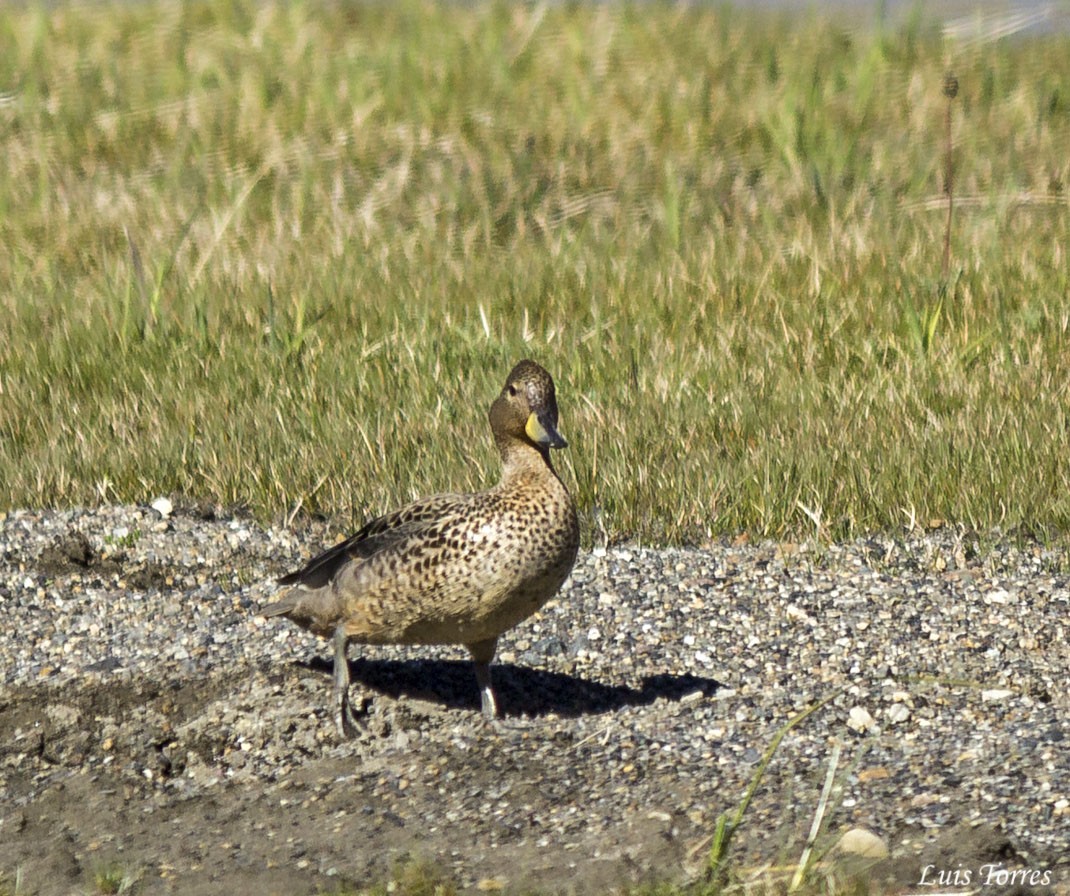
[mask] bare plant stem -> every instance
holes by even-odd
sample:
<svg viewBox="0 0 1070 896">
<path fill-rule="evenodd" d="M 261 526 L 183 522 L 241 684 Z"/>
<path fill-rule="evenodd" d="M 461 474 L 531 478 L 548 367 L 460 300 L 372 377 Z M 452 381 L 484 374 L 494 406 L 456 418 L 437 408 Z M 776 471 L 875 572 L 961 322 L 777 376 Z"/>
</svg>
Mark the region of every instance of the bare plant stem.
<svg viewBox="0 0 1070 896">
<path fill-rule="evenodd" d="M 951 253 L 951 235 L 954 199 L 954 169 L 952 127 L 952 120 L 953 102 L 958 90 L 958 82 L 953 73 L 949 72 L 945 75 L 943 92 L 947 99 L 945 118 L 945 157 L 944 190 L 947 196 L 947 213 L 944 238 L 944 247 L 942 267 L 942 277 L 946 281 L 949 273 Z"/>
</svg>

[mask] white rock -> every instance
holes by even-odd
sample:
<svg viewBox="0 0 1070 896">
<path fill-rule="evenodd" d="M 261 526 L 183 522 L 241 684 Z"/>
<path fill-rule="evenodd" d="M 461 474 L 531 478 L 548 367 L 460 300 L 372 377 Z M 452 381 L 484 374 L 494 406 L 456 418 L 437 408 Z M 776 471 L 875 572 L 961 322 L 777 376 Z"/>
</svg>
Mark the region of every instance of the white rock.
<svg viewBox="0 0 1070 896">
<path fill-rule="evenodd" d="M 1002 689 L 986 689 L 981 691 L 981 698 L 983 702 L 1001 702 L 1014 695 L 1014 691 Z"/>
<path fill-rule="evenodd" d="M 881 837 L 864 828 L 853 828 L 843 834 L 835 847 L 836 851 L 843 854 L 873 859 L 885 859 L 889 854 L 888 846 Z"/>
<path fill-rule="evenodd" d="M 895 703 L 884 712 L 884 716 L 893 724 L 897 724 L 907 720 L 910 715 L 910 709 L 903 703 Z"/>
<path fill-rule="evenodd" d="M 166 519 L 173 513 L 173 503 L 166 497 L 161 496 L 153 501 L 150 506 L 159 513 L 162 518 Z"/>
<path fill-rule="evenodd" d="M 870 713 L 862 706 L 853 706 L 849 712 L 847 723 L 848 727 L 857 732 L 864 732 L 876 726 L 875 721 Z"/>
</svg>

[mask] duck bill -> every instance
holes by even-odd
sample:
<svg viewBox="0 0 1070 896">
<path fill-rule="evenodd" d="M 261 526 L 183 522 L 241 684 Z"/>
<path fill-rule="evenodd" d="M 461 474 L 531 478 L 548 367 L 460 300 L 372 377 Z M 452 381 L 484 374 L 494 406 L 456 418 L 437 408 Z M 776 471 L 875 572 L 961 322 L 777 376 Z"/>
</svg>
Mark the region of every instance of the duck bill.
<svg viewBox="0 0 1070 896">
<path fill-rule="evenodd" d="M 554 422 L 547 413 L 532 412 L 529 416 L 525 428 L 528 437 L 537 444 L 551 448 L 560 449 L 567 447 L 567 442 L 558 431 Z"/>
</svg>

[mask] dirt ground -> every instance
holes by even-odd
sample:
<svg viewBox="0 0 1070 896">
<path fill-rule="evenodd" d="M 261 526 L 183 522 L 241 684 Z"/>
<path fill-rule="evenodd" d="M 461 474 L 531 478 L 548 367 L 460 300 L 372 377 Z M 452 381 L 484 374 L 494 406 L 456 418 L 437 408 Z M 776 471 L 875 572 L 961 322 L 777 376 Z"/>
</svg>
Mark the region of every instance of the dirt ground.
<svg viewBox="0 0 1070 896">
<path fill-rule="evenodd" d="M 230 675 L 194 681 L 15 689 L 0 699 L 0 751 L 7 801 L 0 813 L 0 867 L 24 881 L 21 892 L 41 894 L 91 893 L 98 873 L 116 867 L 138 882 L 138 892 L 198 894 L 238 893 L 293 894 L 324 892 L 385 881 L 401 861 L 425 862 L 466 890 L 592 894 L 614 892 L 640 882 L 679 880 L 700 870 L 713 820 L 651 807 L 649 793 L 662 793 L 659 806 L 672 805 L 679 780 L 673 775 L 643 777 L 629 812 L 595 831 L 577 824 L 562 843 L 545 844 L 522 830 L 494 828 L 494 818 L 449 826 L 451 781 L 464 781 L 458 807 L 474 795 L 529 805 L 534 816 L 559 796 L 546 787 L 542 756 L 515 749 L 496 751 L 502 735 L 474 710 L 474 694 L 462 696 L 461 663 L 413 663 L 412 679 L 438 679 L 438 703 L 418 698 L 380 697 L 383 709 L 366 717 L 386 751 L 382 760 L 333 743 L 328 729 L 314 754 L 282 777 L 230 775 L 242 763 L 232 753 L 227 732 L 188 725 L 229 702 L 236 682 Z M 874 871 L 908 889 L 926 863 L 951 871 L 985 866 L 1027 867 L 1031 864 L 1006 835 L 984 825 L 957 827 L 931 843 L 921 857 L 882 863 Z M 295 694 L 321 695 L 327 669 L 293 667 L 272 673 L 264 686 Z M 443 755 L 440 738 L 406 741 L 406 730 L 453 727 L 459 723 L 472 732 Z M 387 688 L 396 663 L 356 662 L 355 681 Z M 998 894 L 1067 892 L 1051 874 L 1033 884 L 993 888 Z M 505 737 L 514 744 L 540 735 L 522 722 L 513 731 L 506 720 Z M 560 720 L 551 720 L 551 734 L 565 750 L 576 741 L 563 735 Z M 595 786 L 596 768 L 577 769 L 577 784 Z M 404 768 L 391 768 L 399 744 L 410 752 Z M 751 830 L 742 837 L 753 848 L 763 838 Z"/>
<path fill-rule="evenodd" d="M 98 872 L 115 865 L 137 876 L 143 892 L 299 894 L 383 881 L 405 857 L 435 865 L 450 880 L 485 891 L 507 882 L 511 893 L 533 886 L 550 892 L 603 893 L 636 881 L 677 877 L 703 833 L 684 818 L 640 809 L 616 821 L 611 833 L 573 830 L 565 853 L 521 839 L 519 831 L 489 831 L 490 821 L 468 830 L 439 825 L 431 831 L 423 819 L 443 815 L 443 767 L 464 781 L 464 794 L 498 794 L 507 776 L 511 801 L 541 802 L 539 758 L 511 750 L 507 761 L 493 752 L 460 746 L 444 757 L 435 741 L 416 747 L 408 765 L 425 773 L 401 776 L 384 761 L 355 756 L 329 744 L 282 779 L 225 780 L 219 757 L 228 750 L 225 733 L 185 741 L 186 756 L 178 758 L 174 743 L 185 723 L 211 713 L 211 705 L 228 698 L 231 678 L 175 683 L 148 682 L 65 689 L 18 689 L 0 698 L 0 761 L 5 762 L 6 796 L 0 829 L 0 869 L 19 872 L 27 890 L 38 894 L 86 892 Z M 373 720 L 384 743 L 396 744 L 408 725 L 454 724 L 453 715 L 494 741 L 490 726 L 472 709 L 454 709 L 418 700 L 404 700 Z M 156 720 L 136 738 L 106 735 L 101 719 L 122 730 L 129 720 Z M 190 764 L 201 761 L 205 770 L 219 768 L 217 782 L 206 774 L 191 791 L 170 785 L 189 777 Z M 305 672 L 295 669 L 278 672 L 273 679 L 282 687 L 303 690 Z"/>
</svg>

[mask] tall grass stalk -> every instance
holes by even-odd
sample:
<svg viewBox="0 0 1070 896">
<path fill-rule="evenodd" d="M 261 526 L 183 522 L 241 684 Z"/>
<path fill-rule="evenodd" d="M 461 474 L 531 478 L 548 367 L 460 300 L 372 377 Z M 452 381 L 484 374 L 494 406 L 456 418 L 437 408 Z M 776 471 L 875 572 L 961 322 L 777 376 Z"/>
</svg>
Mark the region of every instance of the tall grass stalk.
<svg viewBox="0 0 1070 896">
<path fill-rule="evenodd" d="M 788 887 L 788 893 L 794 893 L 800 888 L 810 869 L 814 846 L 822 830 L 839 763 L 842 748 L 839 743 L 835 743 L 831 751 L 826 776 L 805 845 L 794 873 Z"/>
<path fill-rule="evenodd" d="M 724 885 L 730 868 L 729 857 L 732 840 L 741 827 L 752 800 L 784 737 L 814 714 L 844 693 L 851 685 L 847 685 L 835 691 L 798 713 L 776 732 L 762 756 L 749 782 L 743 797 L 732 813 L 723 813 L 717 820 L 707 858 L 704 877 L 711 893 L 719 892 Z"/>
</svg>

